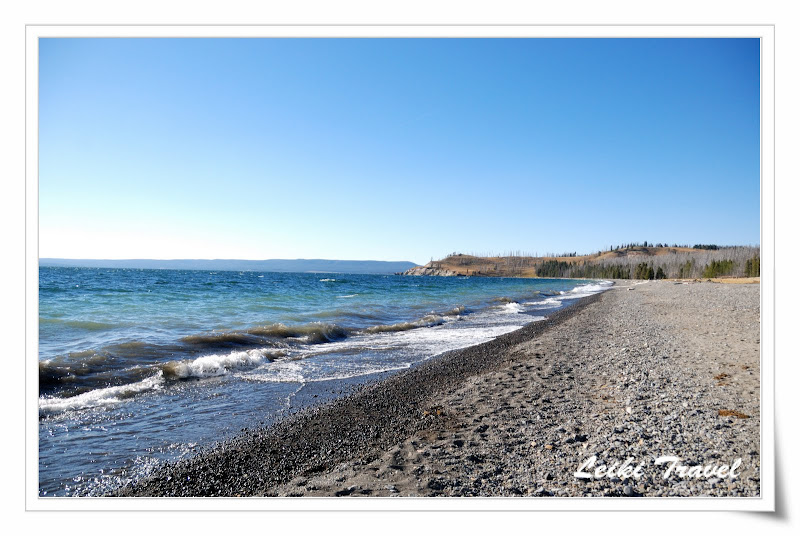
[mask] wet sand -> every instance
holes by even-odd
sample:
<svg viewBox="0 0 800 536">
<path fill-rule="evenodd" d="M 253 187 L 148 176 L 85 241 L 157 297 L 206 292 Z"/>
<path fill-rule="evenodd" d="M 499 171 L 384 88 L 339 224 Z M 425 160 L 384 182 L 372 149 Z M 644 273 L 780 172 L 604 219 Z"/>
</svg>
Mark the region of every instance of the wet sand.
<svg viewBox="0 0 800 536">
<path fill-rule="evenodd" d="M 760 488 L 759 331 L 759 285 L 620 281 L 609 291 L 586 299 L 547 318 L 484 344 L 445 354 L 321 407 L 306 410 L 266 429 L 244 431 L 237 437 L 188 459 L 161 467 L 148 479 L 117 491 L 122 496 L 614 496 L 758 496 Z M 658 456 L 677 456 L 683 466 L 724 466 L 742 460 L 734 475 L 693 478 L 673 474 L 663 479 L 666 465 L 654 465 Z M 582 479 L 573 474 L 593 455 L 595 466 L 633 458 L 632 465 L 642 464 L 640 477 L 617 475 Z"/>
</svg>

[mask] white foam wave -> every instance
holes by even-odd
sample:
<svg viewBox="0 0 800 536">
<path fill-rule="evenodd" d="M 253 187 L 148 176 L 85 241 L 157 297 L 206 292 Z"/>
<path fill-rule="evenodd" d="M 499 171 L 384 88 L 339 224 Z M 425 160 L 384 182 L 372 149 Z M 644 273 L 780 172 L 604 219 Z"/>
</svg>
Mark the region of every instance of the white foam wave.
<svg viewBox="0 0 800 536">
<path fill-rule="evenodd" d="M 538 309 L 542 309 L 546 308 L 549 309 L 557 307 L 561 305 L 562 301 L 553 297 L 549 297 L 543 300 L 534 302 L 525 302 L 524 305 L 531 308 Z"/>
<path fill-rule="evenodd" d="M 259 369 L 255 372 L 239 374 L 241 378 L 254 381 L 280 383 L 308 383 L 346 379 L 385 372 L 390 372 L 405 369 L 411 366 L 410 362 L 396 364 L 360 363 L 350 363 L 339 368 L 326 370 L 317 363 L 297 361 L 287 361 L 272 364 L 268 367 Z"/>
<path fill-rule="evenodd" d="M 579 285 L 570 291 L 572 293 L 594 292 L 598 292 L 604 290 L 610 286 L 610 282 L 602 282 L 595 284 L 589 284 Z"/>
<path fill-rule="evenodd" d="M 334 282 L 337 280 L 333 278 L 325 278 L 318 281 L 323 282 Z"/>
<path fill-rule="evenodd" d="M 213 377 L 225 375 L 246 368 L 251 368 L 259 366 L 272 359 L 285 355 L 285 351 L 277 350 L 254 349 L 245 351 L 237 351 L 226 354 L 213 354 L 200 357 L 193 360 L 177 361 L 168 363 L 163 366 L 164 373 L 169 377 L 176 379 Z"/>
<path fill-rule="evenodd" d="M 158 371 L 155 375 L 135 383 L 92 390 L 72 397 L 63 398 L 55 397 L 40 397 L 39 402 L 39 409 L 40 415 L 55 414 L 73 410 L 116 404 L 137 394 L 148 391 L 163 388 L 164 380 L 162 372 Z"/>
<path fill-rule="evenodd" d="M 612 286 L 614 282 L 608 281 L 601 281 L 597 283 L 591 283 L 579 285 L 569 291 L 566 295 L 569 298 L 586 297 L 606 290 Z"/>
<path fill-rule="evenodd" d="M 502 307 L 504 313 L 508 313 L 515 314 L 519 313 L 523 311 L 523 306 L 516 302 L 509 302 Z"/>
<path fill-rule="evenodd" d="M 358 296 L 358 294 L 352 294 L 350 295 L 346 295 L 338 296 L 338 298 L 352 298 Z"/>
<path fill-rule="evenodd" d="M 296 361 L 284 361 L 274 363 L 270 366 L 257 372 L 240 373 L 236 376 L 244 379 L 267 382 L 290 383 L 294 382 L 299 383 L 304 383 L 308 381 L 303 374 L 304 368 L 300 362 Z"/>
</svg>

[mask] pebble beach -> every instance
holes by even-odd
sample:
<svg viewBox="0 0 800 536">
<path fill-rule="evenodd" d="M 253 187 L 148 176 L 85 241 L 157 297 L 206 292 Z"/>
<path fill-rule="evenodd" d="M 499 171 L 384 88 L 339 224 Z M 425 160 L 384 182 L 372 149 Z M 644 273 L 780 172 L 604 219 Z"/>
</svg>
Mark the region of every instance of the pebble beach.
<svg viewBox="0 0 800 536">
<path fill-rule="evenodd" d="M 618 281 L 611 289 L 584 299 L 537 322 L 482 344 L 444 354 L 378 382 L 365 385 L 346 397 L 302 411 L 266 428 L 242 430 L 235 438 L 205 449 L 188 459 L 161 466 L 145 478 L 112 493 L 117 496 L 281 496 L 285 497 L 484 496 L 580 497 L 584 496 L 695 497 L 699 496 L 756 497 L 760 494 L 760 341 L 759 285 L 730 285 L 707 282 Z"/>
</svg>

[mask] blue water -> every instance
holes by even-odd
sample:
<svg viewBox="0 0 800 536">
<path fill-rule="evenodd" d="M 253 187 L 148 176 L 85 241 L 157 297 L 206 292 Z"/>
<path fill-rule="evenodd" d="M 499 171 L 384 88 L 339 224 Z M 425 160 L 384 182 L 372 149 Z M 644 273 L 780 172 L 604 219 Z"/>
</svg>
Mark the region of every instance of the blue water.
<svg viewBox="0 0 800 536">
<path fill-rule="evenodd" d="M 569 280 L 486 278 L 407 277 L 388 275 L 318 274 L 74 268 L 40 268 L 39 319 L 39 471 L 40 495 L 95 495 L 143 475 L 161 461 L 191 455 L 194 450 L 235 434 L 243 428 L 269 424 L 295 410 L 345 394 L 356 385 L 386 376 L 446 351 L 481 343 L 537 320 L 580 297 L 603 290 L 605 283 Z"/>
</svg>

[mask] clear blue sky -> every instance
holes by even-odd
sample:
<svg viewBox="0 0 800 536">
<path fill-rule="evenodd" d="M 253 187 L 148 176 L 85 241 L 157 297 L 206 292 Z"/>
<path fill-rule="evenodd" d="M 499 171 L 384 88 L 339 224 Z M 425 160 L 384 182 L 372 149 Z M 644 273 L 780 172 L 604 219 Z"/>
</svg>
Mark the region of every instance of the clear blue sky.
<svg viewBox="0 0 800 536">
<path fill-rule="evenodd" d="M 40 257 L 77 258 L 317 258 L 407 260 L 423 263 L 451 252 L 587 252 L 630 241 L 735 244 L 759 244 L 759 41 L 754 39 L 44 39 L 40 41 L 39 172 Z"/>
</svg>

